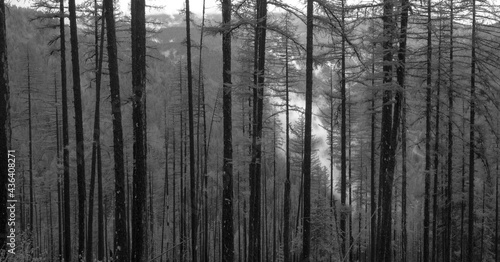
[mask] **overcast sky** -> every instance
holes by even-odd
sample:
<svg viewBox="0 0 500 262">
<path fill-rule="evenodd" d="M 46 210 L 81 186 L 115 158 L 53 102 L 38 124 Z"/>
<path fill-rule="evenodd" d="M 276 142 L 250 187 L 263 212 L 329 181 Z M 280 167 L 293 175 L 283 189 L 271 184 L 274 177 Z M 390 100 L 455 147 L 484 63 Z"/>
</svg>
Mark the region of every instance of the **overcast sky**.
<svg viewBox="0 0 500 262">
<path fill-rule="evenodd" d="M 161 10 L 149 10 L 146 12 L 155 13 L 159 13 L 176 14 L 180 12 L 178 11 L 184 8 L 185 0 L 146 0 L 146 5 L 151 5 L 162 6 Z M 220 12 L 217 5 L 220 5 L 220 0 L 205 0 L 206 9 L 206 13 L 213 13 Z M 203 0 L 190 0 L 190 6 L 191 12 L 196 14 L 201 15 L 203 6 Z M 35 0 L 7 0 L 6 2 L 11 4 L 26 7 L 30 7 Z M 121 11 L 125 13 L 130 13 L 130 0 L 118 0 L 120 7 Z M 289 3 L 300 7 L 304 6 L 303 0 L 284 0 L 285 3 Z M 77 3 L 84 1 L 82 0 L 76 0 Z M 273 12 L 272 7 L 271 6 L 269 11 Z"/>
<path fill-rule="evenodd" d="M 167 1 L 161 0 L 146 0 L 148 5 L 162 5 L 163 9 L 159 12 L 163 13 L 174 14 L 178 13 L 184 6 L 185 0 L 171 0 Z M 220 12 L 217 5 L 220 5 L 220 0 L 205 0 L 206 13 L 211 13 Z M 190 6 L 191 12 L 201 15 L 203 6 L 203 0 L 190 0 Z M 122 11 L 129 11 L 128 7 L 130 4 L 130 0 L 118 0 L 126 7 L 122 7 Z M 303 6 L 299 3 L 303 2 L 300 0 L 284 0 L 285 3 L 289 3 L 293 4 L 297 6 Z M 271 9 L 273 8 L 269 7 Z"/>
</svg>

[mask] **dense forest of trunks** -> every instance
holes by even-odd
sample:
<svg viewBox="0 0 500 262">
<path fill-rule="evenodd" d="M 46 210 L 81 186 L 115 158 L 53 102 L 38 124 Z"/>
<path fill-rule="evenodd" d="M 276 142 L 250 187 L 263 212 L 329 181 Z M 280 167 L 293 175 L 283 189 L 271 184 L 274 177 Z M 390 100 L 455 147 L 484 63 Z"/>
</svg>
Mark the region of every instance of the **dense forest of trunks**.
<svg viewBox="0 0 500 262">
<path fill-rule="evenodd" d="M 27 8 L 0 2 L 0 261 L 368 261 L 372 262 L 409 261 L 499 261 L 500 67 L 500 20 L 496 1 L 429 0 L 425 1 L 393 0 L 348 2 L 344 0 L 270 1 L 221 0 L 216 13 L 206 13 L 204 0 L 201 13 L 190 13 L 196 1 L 185 0 L 185 8 L 177 14 L 157 13 L 170 5 L 154 6 L 144 0 L 132 0 L 127 14 L 118 7 L 129 3 L 110 0 L 32 0 Z"/>
</svg>

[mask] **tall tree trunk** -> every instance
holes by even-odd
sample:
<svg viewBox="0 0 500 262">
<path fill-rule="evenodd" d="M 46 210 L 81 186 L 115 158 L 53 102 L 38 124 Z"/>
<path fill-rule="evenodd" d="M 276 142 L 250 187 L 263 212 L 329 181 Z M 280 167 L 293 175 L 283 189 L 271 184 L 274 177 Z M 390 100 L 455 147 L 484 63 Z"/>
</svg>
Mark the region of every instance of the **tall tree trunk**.
<svg viewBox="0 0 500 262">
<path fill-rule="evenodd" d="M 69 152 L 68 148 L 69 144 L 69 133 L 67 93 L 66 59 L 65 36 L 65 26 L 64 19 L 65 15 L 64 10 L 64 0 L 60 0 L 59 13 L 60 45 L 60 64 L 61 68 L 62 112 L 63 123 L 62 127 L 63 143 L 62 147 L 63 149 L 63 205 L 64 203 L 63 212 L 64 219 L 63 223 L 64 231 L 63 229 L 64 241 L 64 261 L 71 261 L 71 236 L 70 213 L 70 198 L 69 158 Z"/>
<path fill-rule="evenodd" d="M 231 92 L 232 87 L 231 74 L 231 0 L 222 0 L 222 19 L 223 25 L 222 42 L 223 64 L 223 134 L 224 138 L 223 179 L 222 223 L 222 236 L 223 246 L 222 261 L 226 261 L 230 262 L 234 260 L 233 213 L 233 183 L 232 179 L 233 173 L 233 152 L 232 143 Z"/>
<path fill-rule="evenodd" d="M 346 172 L 347 167 L 346 152 L 346 94 L 345 67 L 345 40 L 344 29 L 345 23 L 344 0 L 341 0 L 341 11 L 342 15 L 341 19 L 341 38 L 342 36 L 341 45 L 341 85 L 340 83 L 341 98 L 341 158 L 340 162 L 341 166 L 341 172 L 340 176 L 341 182 L 340 188 L 342 212 L 340 214 L 340 231 L 342 243 L 341 244 L 341 249 L 342 259 L 346 259 L 346 247 L 348 244 L 346 226 L 346 218 L 347 214 L 344 208 L 346 206 L 347 188 L 347 176 Z"/>
<path fill-rule="evenodd" d="M 392 259 L 392 236 L 392 189 L 394 177 L 395 162 L 397 142 L 397 136 L 400 123 L 401 90 L 397 90 L 393 99 L 393 93 L 390 87 L 393 80 L 393 43 L 395 24 L 393 13 L 394 3 L 390 0 L 384 0 L 383 8 L 384 36 L 384 40 L 382 44 L 383 50 L 383 59 L 384 63 L 383 68 L 384 76 L 383 83 L 385 86 L 383 94 L 382 121 L 381 141 L 379 197 L 380 210 L 378 220 L 378 235 L 377 248 L 378 252 L 377 257 L 377 261 L 382 262 L 390 262 Z M 390 103 L 394 98 L 395 103 Z"/>
<path fill-rule="evenodd" d="M 29 207 L 30 211 L 28 231 L 28 237 L 30 242 L 29 244 L 31 248 L 33 243 L 34 215 L 34 203 L 33 180 L 33 144 L 32 129 L 31 94 L 31 81 L 30 62 L 29 49 L 27 49 L 27 81 L 28 103 L 28 129 L 29 151 L 29 176 L 30 180 L 29 189 L 29 196 L 30 202 Z"/>
<path fill-rule="evenodd" d="M 190 168 L 190 187 L 191 221 L 191 261 L 196 262 L 198 258 L 197 255 L 197 243 L 198 245 L 197 236 L 197 225 L 198 221 L 197 214 L 196 188 L 195 165 L 194 134 L 193 100 L 192 81 L 191 49 L 190 20 L 190 13 L 189 0 L 186 0 L 186 35 L 187 51 L 188 95 L 188 118 L 189 140 Z"/>
<path fill-rule="evenodd" d="M 205 202 L 204 211 L 204 255 L 205 261 L 209 261 L 209 249 L 208 244 L 209 246 L 208 217 L 208 172 L 207 174 L 208 168 L 208 152 L 206 122 L 205 94 L 203 81 L 202 84 L 202 96 L 203 127 L 204 163 L 203 171 L 204 179 L 204 191 L 203 189 Z M 214 108 L 215 110 L 215 105 Z"/>
<path fill-rule="evenodd" d="M 75 118 L 76 149 L 77 163 L 78 207 L 78 259 L 80 260 L 84 259 L 85 238 L 85 201 L 86 197 L 85 184 L 85 164 L 84 141 L 83 125 L 82 106 L 80 76 L 79 51 L 78 42 L 78 36 L 75 0 L 69 0 L 70 39 L 71 43 L 72 70 Z"/>
<path fill-rule="evenodd" d="M 277 255 L 276 244 L 276 235 L 277 219 L 278 219 L 276 203 L 278 199 L 277 200 L 276 189 L 276 182 L 277 178 L 276 167 L 276 149 L 278 145 L 277 146 L 276 137 L 276 116 L 274 116 L 273 127 L 273 236 L 272 241 L 273 257 L 271 261 L 276 262 Z"/>
<path fill-rule="evenodd" d="M 129 261 L 129 244 L 127 240 L 126 202 L 125 193 L 125 177 L 124 166 L 123 141 L 122 120 L 121 109 L 120 90 L 118 70 L 118 65 L 115 22 L 114 17 L 113 0 L 104 0 L 104 6 L 107 28 L 106 32 L 107 36 L 108 65 L 109 69 L 112 117 L 113 121 L 113 141 L 114 159 L 115 181 L 115 213 L 114 256 L 113 261 Z"/>
<path fill-rule="evenodd" d="M 255 49 L 253 103 L 252 129 L 252 157 L 250 165 L 250 196 L 249 251 L 249 262 L 260 262 L 261 227 L 260 222 L 261 213 L 260 202 L 260 195 L 261 190 L 260 186 L 261 176 L 261 162 L 262 150 L 260 141 L 262 137 L 263 121 L 263 109 L 265 57 L 267 9 L 267 0 L 257 0 L 256 6 L 257 10 L 257 23 L 255 31 Z"/>
<path fill-rule="evenodd" d="M 7 49 L 6 21 L 5 8 L 5 4 L 4 0 L 0 0 L 0 99 L 1 103 L 0 108 L 0 180 L 1 184 L 6 185 L 8 180 L 8 158 L 9 160 L 8 152 L 10 145 L 8 138 L 10 137 L 10 111 L 10 104 L 9 89 L 8 72 Z M 0 241 L 1 249 L 7 250 L 5 245 L 7 238 L 7 222 L 8 218 L 7 205 L 7 186 L 1 186 L 0 189 Z"/>
<path fill-rule="evenodd" d="M 397 69 L 397 79 L 399 87 L 403 93 L 402 114 L 402 131 L 401 129 L 402 137 L 401 136 L 402 144 L 402 190 L 401 205 L 402 209 L 401 214 L 402 218 L 401 222 L 402 238 L 401 248 L 402 250 L 402 262 L 406 262 L 407 256 L 407 227 L 406 222 L 407 218 L 406 203 L 406 188 L 407 178 L 406 155 L 406 94 L 405 90 L 406 62 L 407 31 L 408 23 L 408 16 L 410 5 L 408 0 L 401 0 L 402 11 L 401 16 L 401 25 L 399 41 L 398 60 L 399 61 Z M 395 125 L 399 125 L 399 123 L 394 123 Z"/>
<path fill-rule="evenodd" d="M 104 261 L 105 249 L 105 236 L 104 236 L 106 228 L 104 226 L 104 215 L 105 217 L 104 211 L 103 200 L 104 202 L 103 195 L 103 191 L 102 170 L 102 166 L 101 151 L 99 146 L 97 153 L 97 163 L 98 197 L 98 239 L 97 248 L 98 246 L 97 255 L 97 261 Z"/>
<path fill-rule="evenodd" d="M 311 165 L 312 129 L 311 131 L 312 121 L 312 110 L 313 66 L 313 0 L 309 0 L 307 1 L 306 50 L 306 86 L 305 109 L 305 123 L 304 146 L 304 157 L 302 171 L 304 178 L 304 203 L 303 224 L 303 234 L 302 261 L 306 262 L 310 261 L 311 224 Z"/>
<path fill-rule="evenodd" d="M 450 0 L 450 40 L 449 61 L 450 65 L 448 95 L 448 135 L 447 170 L 446 209 L 446 230 L 444 254 L 444 262 L 450 262 L 452 255 L 452 216 L 453 170 L 453 113 L 454 109 L 453 102 L 453 88 L 454 52 L 453 44 L 454 22 L 454 4 L 453 0 Z"/>
<path fill-rule="evenodd" d="M 165 178 L 164 176 L 165 181 L 163 191 L 164 189 L 163 196 L 163 201 L 162 224 L 161 238 L 160 257 L 160 261 L 163 262 L 164 250 L 164 242 L 167 238 L 167 251 L 169 247 L 168 237 L 165 236 L 165 220 L 167 220 L 167 227 L 169 227 L 168 214 L 169 210 L 169 204 L 168 200 L 169 196 L 168 186 L 169 188 L 168 177 L 169 173 L 168 172 L 169 164 L 168 166 L 169 158 L 168 149 L 169 145 L 169 141 L 167 125 L 167 117 L 166 102 L 164 111 L 165 117 L 164 125 L 165 131 L 164 129 L 165 149 Z M 168 260 L 168 254 L 167 257 L 167 262 Z"/>
<path fill-rule="evenodd" d="M 92 262 L 93 232 L 93 219 L 95 178 L 96 174 L 97 156 L 97 150 L 100 150 L 100 95 L 102 68 L 104 37 L 104 24 L 102 22 L 100 38 L 99 39 L 98 22 L 97 0 L 94 2 L 95 10 L 95 46 L 96 66 L 95 70 L 96 76 L 96 89 L 95 97 L 96 101 L 94 113 L 94 128 L 92 152 L 91 169 L 91 177 L 89 193 L 89 206 L 87 230 L 87 249 L 86 262 Z M 101 20 L 104 22 L 104 19 Z"/>
<path fill-rule="evenodd" d="M 132 66 L 133 107 L 133 124 L 134 128 L 133 133 L 134 137 L 133 150 L 134 163 L 133 182 L 132 219 L 133 228 L 132 231 L 132 260 L 137 261 L 141 261 L 146 259 L 146 245 L 145 241 L 147 240 L 146 219 L 147 214 L 146 210 L 147 180 L 145 150 L 145 134 L 144 130 L 145 122 L 145 115 L 144 106 L 145 98 L 144 94 L 146 81 L 146 41 L 145 8 L 145 0 L 135 0 L 131 2 L 131 20 Z"/>
<path fill-rule="evenodd" d="M 440 107 L 440 70 L 438 67 L 437 93 L 436 100 L 435 130 L 436 130 L 434 149 L 434 168 L 433 197 L 433 206 L 432 210 L 433 214 L 432 235 L 432 247 L 431 260 L 435 262 L 438 257 L 438 232 L 437 225 L 439 217 L 438 212 L 438 185 L 439 181 L 438 177 L 439 171 L 439 137 Z M 441 48 L 441 39 L 439 39 L 438 54 L 439 54 L 438 63 L 439 65 L 441 60 L 440 56 Z"/>
<path fill-rule="evenodd" d="M 58 213 L 57 211 L 58 219 L 58 250 L 57 261 L 62 261 L 62 242 L 63 244 L 62 237 L 62 201 L 61 194 L 62 192 L 61 187 L 61 183 L 62 179 L 61 174 L 58 169 L 57 174 L 57 201 Z M 58 100 L 57 89 L 57 85 L 56 74 L 54 74 L 54 91 L 55 103 L 56 123 L 55 121 L 56 129 L 56 150 L 57 164 L 60 165 L 60 140 L 59 119 Z M 22 216 L 20 217 L 21 223 L 21 231 L 24 231 L 22 220 Z M 21 215 L 23 209 L 21 205 Z"/>
<path fill-rule="evenodd" d="M 375 102 L 376 95 L 375 91 L 372 92 L 371 109 L 372 110 L 371 117 L 371 127 L 370 150 L 371 150 L 370 155 L 370 201 L 371 199 L 370 208 L 370 262 L 376 262 L 376 250 L 377 230 L 376 226 L 377 222 L 377 212 L 376 189 L 376 185 L 375 178 L 376 174 L 375 157 L 375 123 L 376 119 Z M 373 51 L 372 60 L 372 75 L 374 75 L 375 69 L 375 64 L 374 53 Z M 375 88 L 374 78 L 372 78 L 371 86 Z M 374 51 L 374 48 L 371 50 Z M 375 46 L 373 43 L 373 47 Z"/>
<path fill-rule="evenodd" d="M 425 169 L 424 173 L 425 179 L 424 208 L 423 235 L 423 261 L 430 261 L 429 254 L 429 244 L 430 210 L 430 206 L 431 168 L 431 97 L 432 93 L 431 88 L 432 64 L 431 65 L 432 53 L 431 14 L 431 0 L 427 0 L 427 57 L 426 64 L 427 62 L 426 89 L 426 124 L 425 153 Z"/>
<path fill-rule="evenodd" d="M 290 261 L 290 250 L 291 252 L 290 243 L 290 216 L 291 196 L 290 191 L 291 187 L 290 183 L 290 143 L 289 128 L 290 130 L 289 121 L 289 73 L 288 38 L 286 38 L 285 43 L 285 99 L 286 129 L 285 133 L 286 133 L 285 143 L 286 163 L 284 192 L 283 223 L 283 253 L 284 261 Z M 286 28 L 288 25 L 288 20 L 286 20 Z"/>
<path fill-rule="evenodd" d="M 175 125 L 175 112 L 172 116 L 172 122 L 173 130 L 172 128 L 173 135 L 172 133 L 173 139 L 172 143 L 173 151 L 173 164 L 172 168 L 173 174 L 173 198 L 172 202 L 173 208 L 173 214 L 172 218 L 173 218 L 172 224 L 173 222 L 172 229 L 172 242 L 173 246 L 172 255 L 174 261 L 175 261 L 177 253 L 176 252 L 177 241 L 176 234 L 177 230 L 176 223 L 177 212 L 176 205 L 176 193 L 177 189 L 176 184 L 176 155 L 177 157 L 176 150 L 176 146 Z"/>
<path fill-rule="evenodd" d="M 468 252 L 467 261 L 472 262 L 474 258 L 474 196 L 475 158 L 475 98 L 475 80 L 476 58 L 476 0 L 472 0 L 472 23 L 471 56 L 470 98 L 470 119 L 469 158 L 469 175 L 468 220 L 468 235 L 467 248 Z"/>
<path fill-rule="evenodd" d="M 201 261 L 208 261 L 207 246 L 208 229 L 206 221 L 207 211 L 206 191 L 205 182 L 207 174 L 204 169 L 206 161 L 207 154 L 205 153 L 206 141 L 205 114 L 204 88 L 203 61 L 203 40 L 205 25 L 205 0 L 203 0 L 202 9 L 202 17 L 200 33 L 199 61 L 198 70 L 198 104 L 197 129 L 198 173 L 202 175 L 202 182 L 203 189 L 197 185 L 199 192 L 204 192 L 197 198 L 203 205 L 203 211 L 202 218 L 204 222 L 203 229 L 200 228 L 203 234 L 203 239 L 200 240 L 202 251 L 200 258 Z M 200 145 L 200 127 L 204 127 L 202 131 L 204 136 L 203 145 L 203 152 L 201 152 Z M 200 117 L 203 117 L 203 126 L 201 123 Z M 201 178 L 198 175 L 197 180 Z"/>
<path fill-rule="evenodd" d="M 498 261 L 499 256 L 498 255 L 498 249 L 499 227 L 498 223 L 499 217 L 499 166 L 499 161 L 498 163 L 499 155 L 499 141 L 497 137 L 496 142 L 496 159 L 497 157 L 496 166 L 496 170 L 495 191 L 495 224 L 494 245 L 494 249 L 493 247 L 495 261 Z M 499 126 L 497 121 L 497 131 Z"/>
<path fill-rule="evenodd" d="M 442 56 L 441 52 L 442 48 L 442 21 L 440 18 L 439 26 L 440 30 L 438 42 L 438 58 L 437 81 L 437 90 L 435 122 L 435 127 L 434 162 L 434 177 L 433 200 L 433 236 L 432 259 L 433 261 L 437 261 L 439 257 L 440 248 L 439 247 L 443 240 L 439 238 L 438 225 L 440 215 L 439 214 L 438 191 L 439 179 L 439 158 L 440 124 L 440 109 L 441 101 L 440 97 L 441 89 L 441 60 Z"/>
</svg>

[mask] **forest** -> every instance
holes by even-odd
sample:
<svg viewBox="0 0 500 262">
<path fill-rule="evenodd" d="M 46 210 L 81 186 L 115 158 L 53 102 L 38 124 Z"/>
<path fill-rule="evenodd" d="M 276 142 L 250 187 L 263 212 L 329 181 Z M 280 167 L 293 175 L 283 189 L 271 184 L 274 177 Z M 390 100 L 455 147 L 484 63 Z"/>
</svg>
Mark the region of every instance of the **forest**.
<svg viewBox="0 0 500 262">
<path fill-rule="evenodd" d="M 499 261 L 500 67 L 500 8 L 496 0 L 302 0 L 183 0 L 184 8 L 174 14 L 166 12 L 170 1 L 158 2 L 139 0 L 30 0 L 19 6 L 13 1 L 0 0 L 0 184 L 0 261 L 151 261 L 222 261 L 449 262 Z"/>
</svg>

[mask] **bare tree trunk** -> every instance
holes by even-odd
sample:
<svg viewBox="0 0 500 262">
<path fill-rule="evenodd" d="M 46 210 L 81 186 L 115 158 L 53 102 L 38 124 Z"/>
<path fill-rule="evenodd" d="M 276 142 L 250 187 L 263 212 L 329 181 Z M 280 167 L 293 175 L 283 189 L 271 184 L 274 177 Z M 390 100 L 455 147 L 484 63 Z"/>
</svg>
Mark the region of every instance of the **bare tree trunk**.
<svg viewBox="0 0 500 262">
<path fill-rule="evenodd" d="M 85 239 L 85 202 L 86 198 L 85 183 L 85 164 L 84 141 L 83 124 L 81 91 L 80 78 L 79 50 L 78 43 L 78 33 L 76 17 L 76 9 L 75 0 L 69 0 L 69 11 L 70 29 L 71 49 L 72 65 L 73 87 L 74 100 L 75 118 L 76 147 L 77 163 L 78 207 L 78 259 L 81 260 L 84 258 Z"/>
<path fill-rule="evenodd" d="M 393 106 L 390 102 L 393 98 L 392 91 L 386 87 L 383 92 L 382 122 L 381 133 L 380 178 L 379 189 L 380 210 L 378 220 L 377 261 L 382 262 L 390 262 L 392 259 L 391 250 L 392 246 L 391 239 L 392 216 L 391 211 L 393 175 L 395 160 L 395 155 L 393 125 L 397 128 L 400 123 L 394 120 L 399 113 L 398 108 L 394 108 L 394 116 L 393 113 Z M 392 52 L 393 46 L 392 40 L 394 30 L 393 11 L 394 4 L 389 0 L 385 0 L 383 10 L 384 36 L 386 40 L 382 43 L 383 49 L 383 59 L 384 63 L 383 67 L 384 77 L 383 81 L 384 85 L 391 85 L 392 81 L 393 68 L 391 64 L 393 60 L 393 56 Z M 395 105 L 399 105 L 397 100 Z M 398 125 L 394 125 L 396 122 Z"/>
<path fill-rule="evenodd" d="M 305 110 L 305 124 L 304 147 L 304 157 L 302 169 L 302 172 L 304 176 L 304 203 L 303 224 L 303 234 L 302 261 L 306 262 L 310 261 L 311 222 L 311 174 L 311 160 L 312 132 L 311 128 L 312 124 L 312 111 L 313 67 L 313 0 L 307 0 L 307 19 L 306 50 L 306 87 Z"/>
<path fill-rule="evenodd" d="M 344 4 L 344 0 L 341 1 L 342 17 L 342 25 L 341 32 L 342 36 L 341 47 L 341 87 L 340 85 L 341 93 L 341 158 L 340 162 L 341 166 L 341 172 L 340 176 L 341 180 L 340 191 L 341 197 L 340 197 L 342 209 L 343 210 L 340 214 L 340 231 L 342 243 L 341 248 L 342 259 L 346 259 L 346 247 L 348 244 L 346 228 L 346 217 L 347 215 L 344 208 L 346 205 L 347 188 L 346 159 L 346 92 L 345 69 L 345 46 L 344 23 L 345 19 Z"/>
<path fill-rule="evenodd" d="M 410 5 L 408 0 L 402 0 L 401 3 L 402 7 L 401 20 L 401 29 L 400 31 L 398 57 L 399 63 L 397 69 L 397 79 L 399 87 L 401 88 L 403 93 L 402 114 L 402 138 L 401 136 L 402 144 L 402 201 L 401 205 L 402 209 L 402 218 L 401 222 L 402 238 L 401 248 L 402 250 L 402 262 L 406 262 L 407 258 L 407 222 L 406 199 L 407 176 L 406 155 L 407 142 L 406 139 L 406 94 L 405 90 L 406 62 L 407 30 L 408 22 L 408 16 Z M 399 125 L 399 123 L 394 123 L 395 125 Z"/>
<path fill-rule="evenodd" d="M 277 200 L 276 189 L 276 182 L 277 178 L 276 167 L 276 149 L 278 145 L 277 146 L 276 139 L 276 117 L 275 115 L 273 125 L 274 123 L 273 130 L 273 239 L 272 243 L 273 255 L 272 262 L 276 262 L 277 257 L 276 242 L 276 237 L 277 217 L 278 219 L 276 203 L 278 199 Z"/>
<path fill-rule="evenodd" d="M 115 22 L 113 12 L 113 0 L 104 0 L 104 6 L 107 29 L 107 41 L 108 61 L 111 95 L 111 102 L 113 125 L 113 142 L 114 158 L 115 180 L 115 231 L 114 238 L 115 248 L 113 261 L 129 261 L 129 244 L 127 240 L 126 202 L 125 195 L 125 175 L 124 168 L 123 139 L 122 122 L 121 107 L 120 90 L 118 70 L 118 65 Z"/>
<path fill-rule="evenodd" d="M 222 0 L 222 7 L 223 30 L 222 39 L 223 67 L 223 116 L 224 134 L 223 183 L 222 220 L 222 236 L 223 246 L 222 261 L 232 262 L 234 258 L 233 202 L 233 183 L 232 179 L 233 173 L 233 153 L 232 142 L 231 93 L 232 86 L 231 75 L 231 4 L 231 0 Z"/>
<path fill-rule="evenodd" d="M 173 173 L 173 198 L 172 202 L 173 208 L 173 214 L 172 218 L 173 218 L 172 224 L 173 222 L 172 242 L 173 246 L 172 255 L 173 260 L 175 261 L 177 253 L 176 252 L 177 241 L 176 234 L 177 229 L 176 224 L 177 211 L 176 206 L 176 193 L 177 189 L 176 184 L 176 155 L 177 157 L 176 150 L 176 146 L 175 125 L 175 113 L 174 113 L 172 118 L 173 134 L 173 139 L 172 143 L 173 151 L 173 165 L 172 169 Z"/>
<path fill-rule="evenodd" d="M 33 247 L 33 240 L 34 218 L 33 220 L 34 214 L 34 203 L 33 180 L 33 147 L 32 128 L 31 95 L 31 81 L 30 62 L 29 49 L 27 49 L 27 81 L 28 103 L 28 129 L 29 151 L 29 177 L 30 181 L 29 188 L 29 195 L 30 201 L 29 207 L 30 211 L 29 212 L 30 216 L 29 217 L 28 236 L 30 243 L 29 242 L 30 247 Z"/>
<path fill-rule="evenodd" d="M 375 165 L 375 122 L 376 118 L 375 103 L 375 93 L 373 90 L 372 94 L 371 107 L 372 112 L 371 115 L 371 122 L 370 155 L 370 200 L 371 198 L 370 208 L 370 262 L 376 262 L 376 249 L 377 231 L 376 227 L 377 221 L 377 212 L 376 189 L 376 185 L 375 178 L 376 174 Z M 374 75 L 375 67 L 374 54 L 373 52 L 372 71 L 372 75 Z M 375 85 L 373 77 L 371 85 L 373 88 Z M 374 49 L 371 50 L 374 51 Z"/>
<path fill-rule="evenodd" d="M 453 44 L 454 20 L 454 4 L 452 0 L 450 2 L 450 42 L 449 61 L 450 65 L 448 95 L 448 140 L 447 169 L 446 210 L 446 230 L 444 254 L 444 262 L 450 262 L 452 255 L 452 227 L 452 217 L 453 173 L 453 113 L 454 109 L 453 102 L 453 86 L 454 52 Z"/>
<path fill-rule="evenodd" d="M 286 172 L 284 194 L 284 206 L 283 210 L 284 214 L 283 231 L 283 252 L 284 261 L 290 261 L 290 253 L 291 249 L 290 246 L 291 242 L 290 235 L 290 214 L 291 198 L 290 191 L 291 187 L 290 183 L 290 153 L 289 120 L 289 73 L 288 38 L 286 38 L 285 43 L 285 92 L 286 99 L 285 97 L 286 129 L 286 137 L 285 142 L 286 152 Z M 286 27 L 288 27 L 288 20 L 286 20 Z"/>
<path fill-rule="evenodd" d="M 70 204 L 69 161 L 69 152 L 68 148 L 69 144 L 69 134 L 67 95 L 66 57 L 65 38 L 65 26 L 64 19 L 65 15 L 64 10 L 64 0 L 60 0 L 59 13 L 60 47 L 61 61 L 60 59 L 61 73 L 62 105 L 62 109 L 63 127 L 62 125 L 63 142 L 62 146 L 63 150 L 63 205 L 64 203 L 63 212 L 64 219 L 63 223 L 64 231 L 63 229 L 64 241 L 64 256 L 63 254 L 64 261 L 71 261 L 71 236 L 70 213 Z"/>
<path fill-rule="evenodd" d="M 261 227 L 260 222 L 261 214 L 260 201 L 261 187 L 261 162 L 262 150 L 260 141 L 262 137 L 263 121 L 262 117 L 263 113 L 264 80 L 265 60 L 266 31 L 267 11 L 267 0 L 257 0 L 256 6 L 257 10 L 257 23 L 255 31 L 255 49 L 253 103 L 252 129 L 252 157 L 250 165 L 250 194 L 249 241 L 249 262 L 260 262 Z"/>
<path fill-rule="evenodd" d="M 468 235 L 467 248 L 468 252 L 467 261 L 472 262 L 474 259 L 474 192 L 475 166 L 475 106 L 476 108 L 475 99 L 475 88 L 476 50 L 476 0 L 472 0 L 472 35 L 471 46 L 471 72 L 470 85 L 471 83 L 470 92 L 470 116 L 469 161 L 469 177 L 468 220 Z"/>
<path fill-rule="evenodd" d="M 498 201 L 499 195 L 499 164 L 497 160 L 496 165 L 496 170 L 495 191 L 495 224 L 494 245 L 494 249 L 493 247 L 495 261 L 498 261 L 498 247 L 499 229 L 498 223 L 499 217 L 499 199 Z M 498 160 L 499 141 L 497 137 L 496 144 L 496 148 L 497 150 L 496 157 Z M 497 131 L 498 129 L 498 121 L 497 123 Z"/>
<path fill-rule="evenodd" d="M 103 200 L 104 202 L 103 195 L 103 191 L 102 170 L 102 166 L 101 151 L 99 146 L 97 153 L 97 162 L 98 196 L 98 250 L 97 257 L 98 261 L 103 261 L 105 254 L 105 231 L 106 229 L 104 225 L 104 215 L 105 217 L 104 211 Z"/>
<path fill-rule="evenodd" d="M 164 248 L 164 241 L 166 237 L 167 239 L 167 251 L 169 247 L 168 238 L 165 236 L 165 220 L 167 220 L 167 227 L 169 227 L 168 215 L 169 209 L 168 203 L 169 193 L 168 189 L 169 185 L 168 181 L 169 169 L 168 171 L 169 165 L 169 153 L 168 155 L 169 140 L 167 126 L 167 116 L 166 103 L 164 112 L 165 116 L 164 126 L 165 130 L 164 129 L 165 149 L 165 178 L 164 176 L 165 181 L 163 191 L 164 189 L 163 196 L 163 201 L 162 224 L 161 239 L 160 256 L 160 261 L 163 262 Z M 167 262 L 168 260 L 168 254 L 167 257 Z"/>
<path fill-rule="evenodd" d="M 132 233 L 132 260 L 137 261 L 141 261 L 146 259 L 147 231 L 146 226 L 147 214 L 146 210 L 147 184 L 145 141 L 145 134 L 144 130 L 145 124 L 145 98 L 144 94 L 146 81 L 146 41 L 145 8 L 145 0 L 130 1 L 131 4 L 132 69 L 133 103 L 134 148 L 133 150 L 134 164 L 133 181 L 132 222 L 133 226 Z"/>
<path fill-rule="evenodd" d="M 198 221 L 197 214 L 196 188 L 195 165 L 194 134 L 193 100 L 192 81 L 191 49 L 190 22 L 190 15 L 189 0 L 186 0 L 186 35 L 187 51 L 188 95 L 188 118 L 189 140 L 190 168 L 190 187 L 191 221 L 191 261 L 196 262 L 198 258 L 197 255 L 197 225 Z"/>
<path fill-rule="evenodd" d="M 432 55 L 431 14 L 431 0 L 427 0 L 427 57 L 426 64 L 427 62 L 426 91 L 426 119 L 425 158 L 425 177 L 424 210 L 424 218 L 423 225 L 424 229 L 423 236 L 423 261 L 430 261 L 429 254 L 429 241 L 430 213 L 430 192 L 431 182 L 430 178 L 431 166 L 431 118 L 431 85 L 432 67 L 431 63 Z"/>
<path fill-rule="evenodd" d="M 92 262 L 93 230 L 93 219 L 95 178 L 96 174 L 97 150 L 100 150 L 100 94 L 102 69 L 104 38 L 104 15 L 102 20 L 101 33 L 99 39 L 98 22 L 97 1 L 94 2 L 95 10 L 95 36 L 96 76 L 96 91 L 95 97 L 96 101 L 94 115 L 94 129 L 91 166 L 91 177 L 89 193 L 89 206 L 87 230 L 87 251 L 86 262 Z"/>
<path fill-rule="evenodd" d="M 62 203 L 61 192 L 62 194 L 61 183 L 62 179 L 61 174 L 58 169 L 57 174 L 57 203 L 58 210 L 57 214 L 58 218 L 58 250 L 57 261 L 62 261 L 62 243 L 63 245 L 62 236 Z M 54 87 L 55 107 L 56 119 L 55 123 L 56 129 L 56 150 L 57 164 L 60 165 L 60 140 L 59 119 L 58 100 L 57 89 L 57 85 L 56 74 L 54 74 Z M 21 231 L 24 231 L 22 219 L 23 219 L 22 214 L 20 218 L 21 222 Z M 21 214 L 23 213 L 23 209 L 21 205 Z"/>
</svg>

